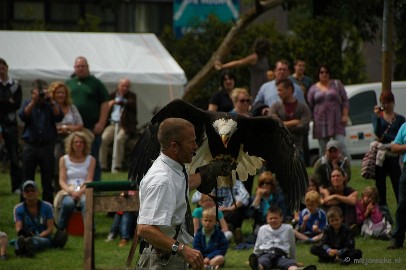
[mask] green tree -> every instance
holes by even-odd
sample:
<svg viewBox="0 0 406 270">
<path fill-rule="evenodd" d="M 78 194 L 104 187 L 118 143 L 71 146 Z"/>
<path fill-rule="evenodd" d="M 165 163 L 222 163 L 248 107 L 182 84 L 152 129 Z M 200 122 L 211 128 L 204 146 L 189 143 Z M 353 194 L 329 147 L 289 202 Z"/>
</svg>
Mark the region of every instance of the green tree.
<svg viewBox="0 0 406 270">
<path fill-rule="evenodd" d="M 324 18 L 318 19 L 310 19 L 304 20 L 292 30 L 293 34 L 287 36 L 288 45 L 290 54 L 289 60 L 293 60 L 296 58 L 303 58 L 307 64 L 307 72 L 317 81 L 317 69 L 320 64 L 326 64 L 332 69 L 334 77 L 342 80 L 345 84 L 360 83 L 364 81 L 366 77 L 365 68 L 365 62 L 363 58 L 361 47 L 362 43 L 358 32 L 353 26 L 339 21 L 335 19 Z M 337 42 L 337 39 L 344 41 L 342 42 Z"/>
</svg>

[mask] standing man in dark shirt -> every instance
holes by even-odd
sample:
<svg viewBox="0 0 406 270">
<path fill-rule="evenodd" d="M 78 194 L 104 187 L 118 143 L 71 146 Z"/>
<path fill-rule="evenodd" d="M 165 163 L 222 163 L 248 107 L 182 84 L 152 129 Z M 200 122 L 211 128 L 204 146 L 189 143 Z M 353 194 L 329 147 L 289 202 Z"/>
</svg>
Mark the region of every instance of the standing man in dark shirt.
<svg viewBox="0 0 406 270">
<path fill-rule="evenodd" d="M 95 136 L 91 148 L 91 154 L 96 160 L 96 167 L 93 181 L 97 181 L 101 180 L 101 168 L 99 160 L 99 151 L 101 143 L 101 135 L 106 125 L 107 118 L 109 111 L 109 107 L 108 103 L 109 97 L 107 89 L 102 82 L 93 75 L 90 74 L 88 63 L 85 57 L 80 56 L 76 58 L 74 65 L 74 73 L 72 78 L 66 81 L 66 83 L 71 90 L 71 94 L 73 102 L 78 109 L 83 119 L 84 127 L 92 131 Z"/>
<path fill-rule="evenodd" d="M 0 58 L 0 123 L 2 134 L 10 161 L 10 173 L 12 192 L 19 193 L 21 192 L 20 187 L 22 183 L 22 174 L 18 150 L 19 146 L 18 136 L 17 115 L 16 111 L 20 108 L 22 99 L 22 89 L 19 83 L 8 76 L 8 66 L 5 60 Z"/>
<path fill-rule="evenodd" d="M 37 165 L 40 165 L 41 179 L 43 192 L 42 199 L 53 204 L 53 190 L 52 182 L 54 175 L 54 144 L 57 137 L 56 123 L 62 121 L 64 115 L 58 104 L 49 97 L 46 89 L 47 85 L 45 81 L 38 79 L 34 81 L 30 100 L 25 101 L 19 112 L 19 116 L 25 124 L 22 138 L 25 142 L 22 155 L 23 167 L 23 176 L 24 180 L 34 180 Z"/>
</svg>

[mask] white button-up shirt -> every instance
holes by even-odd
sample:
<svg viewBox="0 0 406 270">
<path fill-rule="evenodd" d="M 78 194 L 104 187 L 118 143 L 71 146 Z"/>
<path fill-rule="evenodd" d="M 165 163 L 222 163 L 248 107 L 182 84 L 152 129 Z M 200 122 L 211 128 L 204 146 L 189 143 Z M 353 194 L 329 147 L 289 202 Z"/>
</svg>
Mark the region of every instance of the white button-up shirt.
<svg viewBox="0 0 406 270">
<path fill-rule="evenodd" d="M 176 226 L 181 224 L 184 221 L 187 208 L 185 197 L 186 182 L 182 165 L 162 153 L 161 153 L 140 183 L 140 207 L 138 219 L 138 224 L 156 225 L 166 235 L 173 238 L 176 232 Z M 185 230 L 183 226 L 179 233 L 178 240 L 184 243 L 190 243 L 193 239 Z"/>
</svg>

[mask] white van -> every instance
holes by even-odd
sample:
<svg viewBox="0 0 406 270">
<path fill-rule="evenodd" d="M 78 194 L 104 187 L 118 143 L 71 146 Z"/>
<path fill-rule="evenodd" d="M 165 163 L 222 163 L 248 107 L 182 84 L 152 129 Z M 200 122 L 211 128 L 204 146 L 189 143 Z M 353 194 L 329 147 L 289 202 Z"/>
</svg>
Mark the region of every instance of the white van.
<svg viewBox="0 0 406 270">
<path fill-rule="evenodd" d="M 345 86 L 350 105 L 349 120 L 346 129 L 346 142 L 348 151 L 350 152 L 352 157 L 357 158 L 361 157 L 368 151 L 370 143 L 375 139 L 372 123 L 372 115 L 374 106 L 379 104 L 379 98 L 381 93 L 382 83 L 369 83 L 365 84 L 349 85 Z M 406 117 L 406 81 L 400 81 L 396 82 L 392 82 L 392 92 L 395 97 L 395 111 L 400 114 Z M 309 136 L 309 147 L 311 155 L 311 164 L 314 164 L 318 157 L 319 148 L 318 141 L 312 138 L 312 124 L 311 122 Z"/>
</svg>

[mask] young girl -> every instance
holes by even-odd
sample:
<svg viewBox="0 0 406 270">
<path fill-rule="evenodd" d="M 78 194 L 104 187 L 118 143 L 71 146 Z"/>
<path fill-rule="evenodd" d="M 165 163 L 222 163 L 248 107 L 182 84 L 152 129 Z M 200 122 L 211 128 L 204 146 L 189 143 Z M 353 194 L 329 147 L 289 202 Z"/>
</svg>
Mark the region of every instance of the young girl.
<svg viewBox="0 0 406 270">
<path fill-rule="evenodd" d="M 382 213 L 377 203 L 378 199 L 378 192 L 376 188 L 372 186 L 368 186 L 364 188 L 360 201 L 359 199 L 356 204 L 356 214 L 357 222 L 358 226 L 362 226 L 361 231 L 361 235 L 366 237 L 370 236 L 375 238 L 388 239 L 390 238 L 391 224 L 387 222 Z"/>
</svg>

